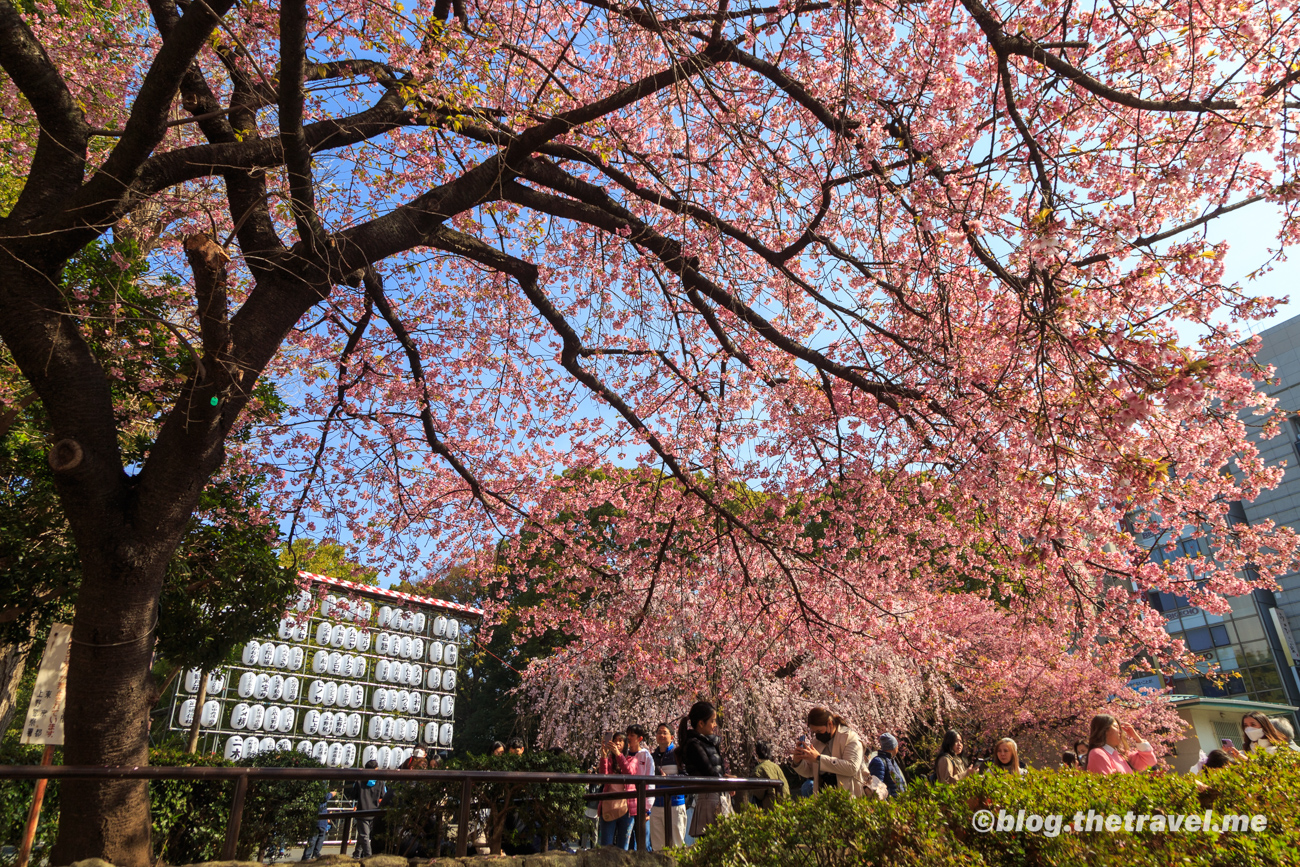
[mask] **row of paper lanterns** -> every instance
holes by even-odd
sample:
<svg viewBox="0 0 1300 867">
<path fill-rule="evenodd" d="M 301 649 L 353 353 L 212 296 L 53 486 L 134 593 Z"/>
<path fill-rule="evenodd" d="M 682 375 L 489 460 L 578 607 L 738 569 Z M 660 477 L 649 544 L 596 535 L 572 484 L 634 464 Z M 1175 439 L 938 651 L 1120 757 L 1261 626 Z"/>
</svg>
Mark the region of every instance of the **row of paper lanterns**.
<svg viewBox="0 0 1300 867">
<path fill-rule="evenodd" d="M 341 768 L 355 766 L 358 752 L 356 743 L 301 740 L 296 747 L 297 751 L 314 759 L 329 767 Z M 295 748 L 291 740 L 284 738 L 233 735 L 227 739 L 223 756 L 230 761 L 253 757 L 260 753 L 274 750 L 287 751 Z M 374 760 L 380 769 L 395 769 L 414 754 L 414 747 L 394 747 L 370 744 L 365 746 L 361 752 L 361 765 Z M 453 726 L 447 722 L 433 732 L 431 738 L 427 729 L 425 741 L 429 746 L 450 747 L 453 735 Z"/>
<path fill-rule="evenodd" d="M 370 602 L 327 594 L 321 602 L 319 611 L 320 616 L 343 620 L 370 621 L 374 610 Z M 382 629 L 393 629 L 398 631 L 419 634 L 424 632 L 430 621 L 425 613 L 382 605 L 378 612 L 378 626 Z M 432 632 L 435 637 L 449 636 L 455 638 L 459 636 L 460 625 L 457 619 L 438 614 L 432 618 Z M 298 612 L 306 612 L 310 610 L 313 597 L 311 592 L 301 590 L 295 607 Z"/>
</svg>

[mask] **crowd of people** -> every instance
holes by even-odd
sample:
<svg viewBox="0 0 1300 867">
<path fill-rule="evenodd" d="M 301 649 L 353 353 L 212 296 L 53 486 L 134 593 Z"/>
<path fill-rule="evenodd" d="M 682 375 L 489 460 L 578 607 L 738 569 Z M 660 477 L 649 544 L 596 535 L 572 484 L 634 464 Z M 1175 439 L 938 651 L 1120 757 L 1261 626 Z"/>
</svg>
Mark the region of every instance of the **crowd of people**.
<svg viewBox="0 0 1300 867">
<path fill-rule="evenodd" d="M 776 781 L 779 786 L 747 794 L 747 800 L 759 809 L 770 809 L 793 795 L 780 759 L 804 780 L 793 796 L 806 797 L 828 788 L 842 788 L 855 797 L 893 798 L 907 791 L 908 783 L 900 757 L 901 740 L 888 731 L 877 736 L 873 750 L 841 716 L 817 706 L 806 714 L 807 733 L 799 737 L 788 752 L 778 755 L 771 744 L 760 740 L 753 746 L 753 766 L 733 770 L 724 755 L 717 710 L 709 701 L 696 702 L 675 727 L 660 721 L 651 733 L 639 723 L 608 733 L 602 742 L 593 773 L 647 777 L 683 776 L 702 778 L 745 776 Z M 645 839 L 632 840 L 640 805 L 637 796 L 597 801 L 595 845 L 658 851 L 681 846 L 702 835 L 717 818 L 734 813 L 733 799 L 739 792 L 704 791 L 691 796 L 670 792 L 655 794 L 652 788 L 646 803 Z M 1152 747 L 1132 726 L 1107 713 L 1092 717 L 1087 740 L 1062 753 L 1061 768 L 1105 775 L 1139 773 L 1158 763 Z M 994 743 L 988 756 L 968 761 L 965 741 L 960 731 L 948 730 L 927 776 L 932 783 L 952 784 L 978 773 L 1024 774 L 1027 770 L 1015 740 L 1005 736 Z M 1248 759 L 1251 753 L 1273 753 L 1280 749 L 1300 750 L 1289 721 L 1251 712 L 1241 719 L 1241 751 L 1226 737 L 1221 747 L 1201 756 L 1192 773 L 1219 768 Z M 352 785 L 345 795 L 364 809 L 374 809 L 384 798 L 383 782 L 371 781 Z M 358 820 L 357 858 L 370 855 L 370 818 Z M 493 742 L 491 755 L 524 754 L 524 740 L 514 737 L 506 743 Z M 318 835 L 308 843 L 303 860 L 318 857 L 328 824 L 321 820 Z M 418 769 L 436 767 L 436 761 L 418 750 L 403 766 Z M 635 793 L 634 784 L 612 783 L 600 787 L 603 794 Z M 331 791 L 321 806 L 322 813 L 338 793 Z M 660 789 L 672 785 L 660 780 Z"/>
</svg>

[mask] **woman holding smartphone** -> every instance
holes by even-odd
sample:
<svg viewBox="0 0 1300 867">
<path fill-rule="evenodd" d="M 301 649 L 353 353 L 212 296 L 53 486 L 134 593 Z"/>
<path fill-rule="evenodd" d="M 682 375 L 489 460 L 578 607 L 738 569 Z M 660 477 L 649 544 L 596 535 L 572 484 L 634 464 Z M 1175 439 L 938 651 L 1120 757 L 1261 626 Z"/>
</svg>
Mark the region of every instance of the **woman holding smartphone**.
<svg viewBox="0 0 1300 867">
<path fill-rule="evenodd" d="M 599 802 L 598 844 L 602 846 L 613 846 L 626 850 L 630 841 L 633 822 L 628 799 L 610 799 Z M 614 732 L 602 746 L 600 760 L 596 772 L 600 774 L 632 774 L 632 757 L 624 755 L 625 735 L 621 732 Z M 611 783 L 604 786 L 602 792 L 623 792 L 632 789 L 632 785 Z"/>
</svg>

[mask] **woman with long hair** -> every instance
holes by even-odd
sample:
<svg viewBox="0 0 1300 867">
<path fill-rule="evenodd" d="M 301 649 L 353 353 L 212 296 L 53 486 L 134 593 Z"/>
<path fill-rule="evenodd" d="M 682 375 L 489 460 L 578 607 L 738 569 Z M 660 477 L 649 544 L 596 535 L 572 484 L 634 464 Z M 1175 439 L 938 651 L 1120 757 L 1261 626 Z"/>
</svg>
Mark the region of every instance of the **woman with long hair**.
<svg viewBox="0 0 1300 867">
<path fill-rule="evenodd" d="M 1270 754 L 1275 753 L 1280 746 L 1287 746 L 1294 750 L 1300 750 L 1274 723 L 1267 715 L 1260 713 L 1248 713 L 1242 717 L 1241 723 L 1246 753 L 1258 751 Z"/>
<path fill-rule="evenodd" d="M 1020 766 L 1018 754 L 1018 746 L 1015 740 L 1005 736 L 995 744 L 992 761 L 990 767 L 1015 775 L 1023 774 L 1025 769 Z"/>
<path fill-rule="evenodd" d="M 954 783 L 959 781 L 969 774 L 970 770 L 961 754 L 965 747 L 960 733 L 955 730 L 947 730 L 935 762 L 934 771 L 935 781 L 939 783 Z"/>
<path fill-rule="evenodd" d="M 812 742 L 804 741 L 793 752 L 793 758 L 797 763 L 794 770 L 802 776 L 814 780 L 814 792 L 827 787 L 841 787 L 857 798 L 865 792 L 862 775 L 865 752 L 860 736 L 848 727 L 844 719 L 823 707 L 814 707 L 807 715 L 807 725 L 812 736 Z"/>
<path fill-rule="evenodd" d="M 1097 714 L 1091 721 L 1088 743 L 1087 771 L 1102 774 L 1139 772 L 1156 764 L 1156 758 L 1150 744 L 1141 738 L 1130 724 L 1122 724 L 1110 714 Z"/>
<path fill-rule="evenodd" d="M 725 775 L 724 764 L 721 754 L 716 708 L 709 701 L 697 701 L 679 724 L 677 749 L 681 771 L 687 776 L 720 778 Z M 732 814 L 730 794 L 721 791 L 696 794 L 696 803 L 689 829 L 690 836 L 699 838 L 716 818 Z"/>
</svg>

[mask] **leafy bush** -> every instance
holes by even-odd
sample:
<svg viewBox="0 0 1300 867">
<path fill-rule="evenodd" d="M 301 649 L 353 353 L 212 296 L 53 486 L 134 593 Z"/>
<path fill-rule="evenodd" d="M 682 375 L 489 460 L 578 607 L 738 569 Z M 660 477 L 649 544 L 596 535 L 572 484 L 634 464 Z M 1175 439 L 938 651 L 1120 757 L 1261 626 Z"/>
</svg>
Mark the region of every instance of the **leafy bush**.
<svg viewBox="0 0 1300 867">
<path fill-rule="evenodd" d="M 34 781 L 0 780 L 0 843 L 19 848 L 32 802 L 35 785 Z M 59 800 L 57 784 L 49 783 L 47 787 L 33 845 L 33 863 L 40 863 L 44 853 L 48 852 L 57 837 Z M 0 748 L 0 764 L 27 765 L 39 764 L 44 750 L 42 745 L 23 745 L 19 743 L 19 729 L 14 729 L 9 732 Z M 61 760 L 61 749 L 56 748 L 53 760 L 57 765 Z M 11 863 L 16 859 L 11 856 L 1 863 Z"/>
<path fill-rule="evenodd" d="M 884 801 L 852 799 L 839 789 L 783 805 L 770 812 L 746 811 L 713 826 L 699 843 L 677 855 L 683 867 L 816 865 L 826 867 L 871 864 L 883 867 L 933 865 L 1094 867 L 1107 864 L 1141 867 L 1172 864 L 1222 867 L 1295 865 L 1300 841 L 1300 753 L 1260 757 L 1197 777 L 1155 773 L 1102 776 L 1076 772 L 1032 771 L 1018 778 L 998 773 L 981 774 L 954 785 L 915 784 L 901 797 Z M 1208 808 L 1217 820 L 1226 814 L 1265 816 L 1268 828 L 1260 832 L 1214 832 L 1153 830 L 1073 832 L 1075 814 L 1123 815 L 1203 815 Z M 977 810 L 1063 817 L 1065 825 L 1058 834 L 1023 831 L 978 833 L 972 823 Z"/>
<path fill-rule="evenodd" d="M 247 861 L 255 853 L 262 855 L 295 845 L 311 837 L 319 808 L 329 788 L 325 781 L 277 780 L 250 780 L 246 797 L 236 858 Z M 251 767 L 319 768 L 326 767 L 312 758 L 292 750 L 265 752 L 241 761 L 239 765 Z"/>
<path fill-rule="evenodd" d="M 551 840 L 565 841 L 579 838 L 588 821 L 585 816 L 584 785 L 505 783 L 475 783 L 471 808 L 472 832 L 483 831 L 495 853 L 506 847 L 527 846 L 537 837 L 545 849 Z M 445 814 L 454 822 L 460 806 L 462 783 L 422 782 L 391 782 L 393 807 L 388 817 L 391 838 L 406 841 L 399 847 L 402 853 L 422 846 L 430 853 L 439 841 L 428 839 L 437 832 L 430 818 Z M 456 756 L 443 765 L 442 769 L 527 772 L 579 773 L 578 762 L 569 756 L 538 752 L 521 755 L 483 756 Z"/>
<path fill-rule="evenodd" d="M 223 842 L 233 787 L 229 781 L 157 780 L 150 782 L 150 793 L 153 848 L 156 860 L 172 864 L 188 864 L 218 859 Z M 154 749 L 150 755 L 150 764 L 154 766 L 199 767 L 231 767 L 231 763 L 217 756 L 187 753 L 179 749 Z"/>
</svg>

